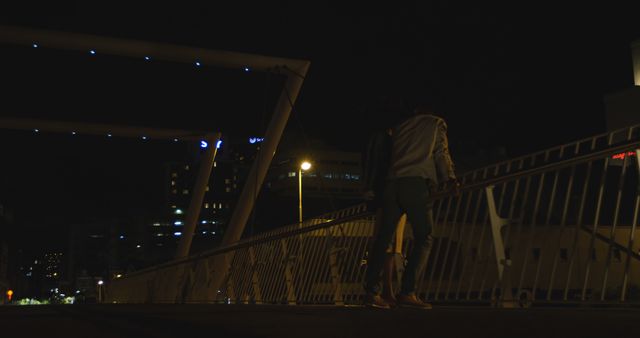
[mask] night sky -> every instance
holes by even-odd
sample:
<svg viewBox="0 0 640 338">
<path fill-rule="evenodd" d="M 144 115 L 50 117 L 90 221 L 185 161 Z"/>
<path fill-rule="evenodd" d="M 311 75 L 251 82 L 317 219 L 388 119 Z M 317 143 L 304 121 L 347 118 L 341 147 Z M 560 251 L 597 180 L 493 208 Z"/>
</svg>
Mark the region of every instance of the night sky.
<svg viewBox="0 0 640 338">
<path fill-rule="evenodd" d="M 460 8 L 433 2 L 414 2 L 404 7 L 305 5 L 283 1 L 261 4 L 222 5 L 183 1 L 166 5 L 145 0 L 122 6 L 111 2 L 66 4 L 25 1 L 12 6 L 1 4 L 0 23 L 112 36 L 311 60 L 311 67 L 287 130 L 303 132 L 309 137 L 321 139 L 334 149 L 360 152 L 374 127 L 371 123 L 379 96 L 392 92 L 412 98 L 432 97 L 441 115 L 448 120 L 452 154 L 470 154 L 480 148 L 506 147 L 507 156 L 515 156 L 605 131 L 603 96 L 633 86 L 630 42 L 640 38 L 640 21 L 632 8 L 534 9 Z M 142 61 L 67 52 L 3 46 L 2 69 L 5 79 L 1 116 L 27 116 L 54 119 L 196 129 L 217 129 L 239 138 L 264 131 L 281 80 L 267 75 L 163 63 L 146 64 Z M 31 135 L 4 132 L 2 150 L 19 160 L 3 168 L 3 201 L 21 211 L 32 210 L 32 226 L 44 228 L 69 217 L 99 213 L 106 214 L 125 205 L 128 213 L 157 206 L 161 201 L 143 191 L 162 179 L 159 172 L 154 180 L 135 186 L 120 178 L 94 183 L 90 173 L 112 176 L 130 169 L 141 175 L 161 159 L 179 160 L 184 149 L 126 143 L 111 148 L 91 138 L 80 145 L 61 136 L 49 136 L 45 145 Z M 111 207 L 91 208 L 95 201 L 77 197 L 92 190 L 88 186 L 107 192 L 115 183 L 119 194 L 131 196 L 121 206 L 114 202 L 96 202 Z M 88 165 L 83 178 L 71 169 L 79 159 Z M 17 183 L 28 177 L 38 177 L 37 182 L 20 189 Z M 66 184 L 79 179 L 83 185 L 65 189 Z M 44 221 L 43 214 L 52 214 L 57 221 Z M 108 192 L 96 199 L 110 200 Z"/>
</svg>

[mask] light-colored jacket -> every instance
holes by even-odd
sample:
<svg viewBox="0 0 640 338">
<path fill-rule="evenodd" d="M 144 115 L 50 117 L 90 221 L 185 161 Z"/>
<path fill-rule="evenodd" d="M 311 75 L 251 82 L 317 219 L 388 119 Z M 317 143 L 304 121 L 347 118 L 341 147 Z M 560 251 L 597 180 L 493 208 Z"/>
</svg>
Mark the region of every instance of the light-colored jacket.
<svg viewBox="0 0 640 338">
<path fill-rule="evenodd" d="M 417 115 L 402 122 L 393 129 L 392 144 L 391 167 L 389 173 L 389 178 L 410 177 L 421 177 L 429 179 L 435 183 L 442 182 L 455 178 L 455 168 L 448 149 L 447 126 L 443 119 L 432 115 Z"/>
</svg>

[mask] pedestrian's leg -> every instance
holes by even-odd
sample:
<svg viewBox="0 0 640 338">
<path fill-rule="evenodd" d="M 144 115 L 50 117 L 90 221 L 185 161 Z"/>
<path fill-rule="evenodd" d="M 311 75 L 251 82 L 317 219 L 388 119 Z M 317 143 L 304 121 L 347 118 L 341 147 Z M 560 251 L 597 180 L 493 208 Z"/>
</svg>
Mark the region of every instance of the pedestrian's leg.
<svg viewBox="0 0 640 338">
<path fill-rule="evenodd" d="M 399 198 L 401 206 L 406 210 L 408 220 L 411 224 L 414 236 L 414 244 L 412 249 L 407 258 L 408 262 L 403 275 L 402 282 L 401 294 L 408 295 L 415 293 L 419 278 L 424 270 L 432 244 L 431 230 L 433 222 L 431 209 L 428 205 L 429 190 L 424 179 L 419 178 L 403 180 L 399 187 Z"/>
<path fill-rule="evenodd" d="M 374 239 L 373 245 L 370 251 L 367 266 L 365 285 L 366 293 L 377 294 L 381 293 L 380 280 L 380 275 L 384 265 L 387 254 L 386 252 L 396 227 L 397 222 L 401 215 L 401 211 L 397 203 L 395 196 L 395 188 L 392 180 L 387 185 L 384 196 L 382 221 L 378 230 L 377 236 Z"/>
<path fill-rule="evenodd" d="M 389 303 L 395 303 L 395 296 L 393 288 L 393 280 L 394 270 L 393 272 L 395 266 L 394 262 L 395 254 L 393 253 L 387 253 L 387 255 L 384 263 L 383 274 L 383 280 L 382 297 Z"/>
</svg>

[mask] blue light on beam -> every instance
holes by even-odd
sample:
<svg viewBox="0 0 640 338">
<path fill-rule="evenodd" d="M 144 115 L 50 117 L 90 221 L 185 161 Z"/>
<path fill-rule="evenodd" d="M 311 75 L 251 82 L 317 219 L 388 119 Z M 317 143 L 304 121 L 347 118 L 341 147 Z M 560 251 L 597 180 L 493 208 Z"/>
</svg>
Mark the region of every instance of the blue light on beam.
<svg viewBox="0 0 640 338">
<path fill-rule="evenodd" d="M 208 147 L 208 143 L 206 141 L 202 140 L 201 139 L 200 146 L 202 148 L 206 148 Z"/>
<path fill-rule="evenodd" d="M 216 144 L 216 149 L 219 149 L 220 148 L 222 144 L 222 140 L 218 140 Z"/>
<path fill-rule="evenodd" d="M 182 234 L 182 232 L 174 232 L 174 236 L 181 236 Z"/>
</svg>

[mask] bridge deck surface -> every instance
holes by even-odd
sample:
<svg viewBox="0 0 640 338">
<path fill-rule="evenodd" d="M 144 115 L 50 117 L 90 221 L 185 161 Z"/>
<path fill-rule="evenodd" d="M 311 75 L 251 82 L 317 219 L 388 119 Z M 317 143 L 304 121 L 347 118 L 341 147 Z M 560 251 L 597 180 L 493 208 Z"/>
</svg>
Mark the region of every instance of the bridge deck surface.
<svg viewBox="0 0 640 338">
<path fill-rule="evenodd" d="M 415 310 L 409 309 L 377 310 L 359 307 L 329 307 L 313 306 L 305 307 L 238 305 L 113 305 L 24 306 L 0 306 L 0 331 L 2 337 L 139 337 L 302 337 L 306 338 L 323 337 L 489 337 L 637 337 L 640 333 L 640 310 L 616 308 L 558 308 L 496 309 L 485 307 L 437 307 L 432 310 Z"/>
</svg>

